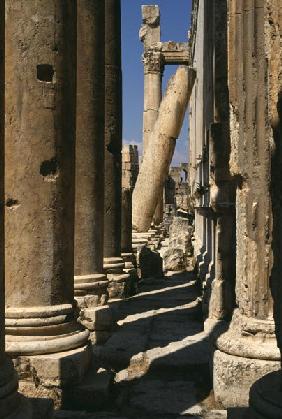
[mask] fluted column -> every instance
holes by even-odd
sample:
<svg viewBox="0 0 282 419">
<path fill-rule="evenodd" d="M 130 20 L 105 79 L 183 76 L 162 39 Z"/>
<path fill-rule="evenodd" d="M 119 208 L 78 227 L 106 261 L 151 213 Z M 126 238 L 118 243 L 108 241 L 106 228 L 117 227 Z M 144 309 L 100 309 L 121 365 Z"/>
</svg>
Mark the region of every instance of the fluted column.
<svg viewBox="0 0 282 419">
<path fill-rule="evenodd" d="M 273 302 L 270 286 L 270 280 L 273 267 L 273 214 L 271 198 L 271 150 L 274 143 L 270 109 L 274 108 L 273 99 L 277 101 L 278 89 L 270 88 L 275 76 L 271 64 L 271 44 L 278 42 L 274 37 L 276 27 L 269 24 L 271 18 L 273 22 L 279 6 L 260 0 L 243 2 L 235 1 L 230 2 L 229 50 L 230 52 L 229 75 L 231 146 L 230 168 L 232 173 L 238 180 L 236 196 L 236 236 L 237 240 L 236 261 L 236 297 L 238 308 L 234 313 L 229 330 L 217 339 L 217 350 L 214 356 L 214 389 L 216 399 L 226 406 L 243 406 L 248 404 L 248 394 L 250 386 L 263 375 L 280 368 L 280 354 L 276 341 L 273 314 Z"/>
<path fill-rule="evenodd" d="M 214 121 L 210 127 L 209 153 L 210 157 L 210 205 L 213 209 L 215 230 L 214 251 L 215 277 L 211 285 L 208 318 L 205 323 L 205 328 L 210 328 L 222 320 L 230 321 L 235 304 L 235 271 L 236 247 L 235 180 L 230 174 L 229 161 L 231 146 L 229 120 L 228 62 L 227 38 L 228 18 L 228 0 L 215 0 L 213 4 L 214 28 L 214 40 L 213 49 L 214 59 L 213 63 L 214 97 Z"/>
<path fill-rule="evenodd" d="M 127 295 L 127 284 L 130 278 L 128 274 L 123 273 L 124 266 L 124 262 L 121 256 L 121 177 L 122 171 L 121 162 L 122 134 L 122 84 L 121 61 L 121 19 L 120 0 L 105 0 L 105 112 L 105 197 L 104 220 L 104 266 L 108 273 L 110 298 L 123 297 Z"/>
<path fill-rule="evenodd" d="M 47 386 L 51 379 L 54 386 L 64 386 L 77 375 L 77 382 L 88 365 L 79 363 L 80 356 L 85 356 L 89 333 L 77 322 L 74 306 L 73 260 L 74 240 L 74 193 L 75 137 L 76 69 L 76 3 L 53 0 L 26 1 L 20 0 L 7 0 L 6 5 L 6 99 L 5 186 L 6 293 L 6 347 L 9 354 L 18 358 L 17 364 L 22 378 L 27 381 L 27 388 L 32 381 L 35 386 Z M 71 363 L 76 352 L 77 365 L 70 372 L 60 367 L 56 373 L 54 364 L 62 362 Z M 47 354 L 56 353 L 55 361 Z M 62 397 L 59 390 L 54 397 Z M 22 366 L 21 355 L 26 356 Z M 68 355 L 67 350 L 77 350 Z M 50 369 L 47 362 L 54 362 Z"/>
</svg>

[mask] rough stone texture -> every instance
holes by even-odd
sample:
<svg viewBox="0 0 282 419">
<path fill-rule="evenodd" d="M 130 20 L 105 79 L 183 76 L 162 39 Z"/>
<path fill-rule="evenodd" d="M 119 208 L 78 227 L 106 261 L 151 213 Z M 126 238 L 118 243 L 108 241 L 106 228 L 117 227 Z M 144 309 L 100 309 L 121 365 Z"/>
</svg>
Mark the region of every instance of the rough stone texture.
<svg viewBox="0 0 282 419">
<path fill-rule="evenodd" d="M 189 191 L 188 172 L 189 168 L 187 163 L 182 163 L 178 166 L 170 167 L 169 173 L 170 183 L 173 192 L 173 185 L 174 189 L 173 203 L 175 203 L 176 209 L 187 211 L 190 209 L 189 202 Z"/>
<path fill-rule="evenodd" d="M 180 131 L 193 83 L 194 74 L 193 70 L 188 70 L 184 67 L 180 67 L 170 81 L 165 95 L 160 106 L 158 118 L 154 126 L 150 139 L 150 147 L 144 156 L 140 171 L 133 194 L 133 227 L 140 231 L 148 231 L 156 206 L 159 194 L 163 189 L 175 147 L 175 143 Z M 150 178 L 150 183 L 146 180 Z"/>
<path fill-rule="evenodd" d="M 169 238 L 168 249 L 164 252 L 163 257 L 164 267 L 165 271 L 177 271 L 184 270 L 190 266 L 191 262 L 191 257 L 193 254 L 192 237 L 194 229 L 190 224 L 189 226 L 189 221 L 187 218 L 179 217 L 175 216 L 170 226 L 169 231 Z"/>
<path fill-rule="evenodd" d="M 78 3 L 77 16 L 77 104 L 76 117 L 76 185 L 75 212 L 75 250 L 74 269 L 75 295 L 80 306 L 93 307 L 106 304 L 108 296 L 107 289 L 108 282 L 106 277 L 103 273 L 104 198 L 104 130 L 105 126 L 104 113 L 105 88 L 104 49 L 100 47 L 105 44 L 105 9 L 104 4 L 91 2 L 83 0 Z"/>
</svg>

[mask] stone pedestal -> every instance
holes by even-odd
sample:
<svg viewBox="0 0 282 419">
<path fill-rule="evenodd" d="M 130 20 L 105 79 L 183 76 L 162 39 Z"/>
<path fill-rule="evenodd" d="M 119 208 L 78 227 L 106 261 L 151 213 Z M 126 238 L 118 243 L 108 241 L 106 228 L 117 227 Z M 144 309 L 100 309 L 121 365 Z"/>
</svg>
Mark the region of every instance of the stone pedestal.
<svg viewBox="0 0 282 419">
<path fill-rule="evenodd" d="M 150 138 L 150 144 L 148 150 L 145 154 L 133 194 L 133 227 L 138 231 L 148 231 L 150 226 L 157 203 L 159 197 L 162 192 L 174 151 L 176 140 L 179 134 L 182 124 L 190 94 L 192 89 L 194 77 L 194 71 L 180 66 L 175 74 L 170 81 L 164 98 L 159 109 L 159 114 Z"/>
<path fill-rule="evenodd" d="M 14 359 L 21 380 L 20 389 L 27 394 L 53 398 L 57 406 L 61 404 L 63 391 L 70 384 L 78 383 L 89 364 L 84 359 L 89 359 L 88 340 L 89 333 L 78 323 L 74 302 L 73 286 L 74 214 L 75 113 L 76 46 L 76 3 L 61 3 L 56 1 L 43 0 L 37 3 L 18 0 L 6 1 L 6 88 L 5 177 L 6 305 L 6 350 Z M 67 372 L 75 358 L 78 374 Z"/>
<path fill-rule="evenodd" d="M 267 5 L 263 0 L 255 3 L 249 2 L 243 5 L 241 1 L 230 2 L 230 15 L 229 32 L 230 52 L 229 77 L 231 146 L 230 171 L 238 180 L 236 195 L 236 298 L 238 307 L 235 311 L 228 331 L 217 339 L 214 357 L 214 397 L 226 407 L 247 406 L 249 389 L 253 383 L 269 372 L 280 369 L 280 352 L 277 346 L 273 313 L 273 302 L 269 279 L 273 288 L 280 282 L 281 274 L 275 279 L 273 275 L 276 262 L 273 253 L 274 245 L 273 238 L 277 234 L 273 228 L 273 210 L 270 193 L 272 189 L 271 177 L 271 146 L 274 142 L 273 131 L 270 124 L 270 110 L 277 109 L 278 89 L 266 81 L 270 73 L 275 78 L 277 66 L 272 67 L 271 56 L 272 52 L 271 43 L 279 45 L 279 38 L 275 29 L 275 19 L 278 13 L 278 4 Z M 276 326 L 278 331 L 281 323 L 281 316 Z M 270 16 L 274 26 L 269 25 Z M 281 300 L 281 293 L 277 300 Z"/>
<path fill-rule="evenodd" d="M 76 134 L 76 188 L 75 211 L 75 234 L 74 283 L 75 297 L 81 310 L 80 321 L 91 331 L 91 341 L 97 341 L 97 333 L 100 337 L 109 334 L 111 328 L 109 320 L 110 314 L 107 304 L 108 296 L 108 280 L 103 268 L 104 207 L 104 137 L 105 119 L 104 115 L 105 87 L 104 48 L 102 48 L 105 42 L 105 8 L 103 3 L 82 0 L 78 2 L 77 17 L 77 91 Z M 102 313 L 108 318 L 105 322 L 102 317 Z M 104 306 L 102 310 L 99 306 Z M 108 329 L 103 329 L 106 325 Z M 102 339 L 98 339 L 100 344 Z"/>
<path fill-rule="evenodd" d="M 121 298 L 126 297 L 130 282 L 130 275 L 123 272 L 125 266 L 121 254 L 121 194 L 122 184 L 121 180 L 122 170 L 121 148 L 122 148 L 122 85 L 121 62 L 121 21 L 120 0 L 105 0 L 105 197 L 104 220 L 104 267 L 107 273 L 109 282 L 109 298 Z"/>
</svg>

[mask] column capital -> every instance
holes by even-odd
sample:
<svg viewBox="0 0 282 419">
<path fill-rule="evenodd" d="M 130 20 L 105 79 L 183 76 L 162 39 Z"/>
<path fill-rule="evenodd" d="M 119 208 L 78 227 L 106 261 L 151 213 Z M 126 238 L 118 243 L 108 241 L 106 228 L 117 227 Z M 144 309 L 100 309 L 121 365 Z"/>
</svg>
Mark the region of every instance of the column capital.
<svg viewBox="0 0 282 419">
<path fill-rule="evenodd" d="M 155 49 L 150 49 L 146 51 L 145 51 L 142 57 L 142 59 L 144 66 L 144 73 L 146 74 L 150 73 L 155 74 L 162 73 L 163 71 L 164 65 L 162 53 L 159 50 Z"/>
</svg>

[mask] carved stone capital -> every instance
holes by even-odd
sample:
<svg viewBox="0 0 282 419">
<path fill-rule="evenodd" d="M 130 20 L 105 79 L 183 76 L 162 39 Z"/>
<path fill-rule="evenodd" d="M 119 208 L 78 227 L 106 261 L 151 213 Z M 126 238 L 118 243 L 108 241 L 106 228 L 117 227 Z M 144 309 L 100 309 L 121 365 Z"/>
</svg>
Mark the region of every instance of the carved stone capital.
<svg viewBox="0 0 282 419">
<path fill-rule="evenodd" d="M 163 71 L 163 65 L 164 67 L 163 58 L 161 52 L 157 50 L 148 50 L 144 52 L 142 59 L 144 66 L 144 72 L 145 74 L 150 73 L 162 73 Z"/>
</svg>

